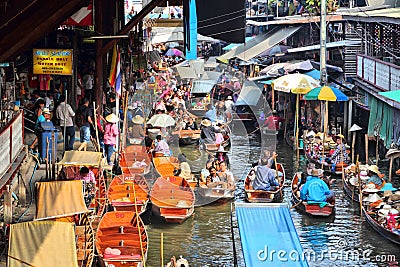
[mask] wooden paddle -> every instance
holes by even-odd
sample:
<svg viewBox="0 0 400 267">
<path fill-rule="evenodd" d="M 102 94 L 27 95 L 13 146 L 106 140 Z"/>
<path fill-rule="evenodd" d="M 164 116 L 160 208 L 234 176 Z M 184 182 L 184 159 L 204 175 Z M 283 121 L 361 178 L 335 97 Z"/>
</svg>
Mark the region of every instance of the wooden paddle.
<svg viewBox="0 0 400 267">
<path fill-rule="evenodd" d="M 300 205 L 303 201 L 302 199 L 301 201 L 291 206 L 293 207 L 290 208 L 294 208 Z"/>
</svg>

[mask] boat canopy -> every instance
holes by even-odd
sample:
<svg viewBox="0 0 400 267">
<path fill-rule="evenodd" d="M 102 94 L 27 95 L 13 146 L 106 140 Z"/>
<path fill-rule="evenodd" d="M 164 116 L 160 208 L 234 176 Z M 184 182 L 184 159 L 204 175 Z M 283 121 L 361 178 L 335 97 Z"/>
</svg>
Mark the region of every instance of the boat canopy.
<svg viewBox="0 0 400 267">
<path fill-rule="evenodd" d="M 64 217 L 84 213 L 89 212 L 85 205 L 83 193 L 83 185 L 81 180 L 69 180 L 65 181 L 36 182 L 37 196 L 37 200 L 35 220 L 40 220 Z"/>
<path fill-rule="evenodd" d="M 191 93 L 194 94 L 206 94 L 210 92 L 214 86 L 216 82 L 212 80 L 196 80 L 194 81 L 193 82 L 193 88 L 192 86 Z"/>
<path fill-rule="evenodd" d="M 303 256 L 303 251 L 293 222 L 287 204 L 275 203 L 235 203 L 235 208 L 238 224 L 243 254 L 246 266 L 258 267 L 259 266 L 309 266 L 306 260 Z"/>
<path fill-rule="evenodd" d="M 235 106 L 241 106 L 245 105 L 252 106 L 256 106 L 262 93 L 260 89 L 254 82 L 246 80 L 244 83 L 237 101 L 236 100 Z"/>
<path fill-rule="evenodd" d="M 7 266 L 14 267 L 38 266 L 45 267 L 78 267 L 74 224 L 68 222 L 46 221 L 29 221 L 10 225 L 9 243 L 8 252 Z"/>
<path fill-rule="evenodd" d="M 68 166 L 87 166 L 100 167 L 101 164 L 102 154 L 101 152 L 83 151 L 65 151 L 63 158 L 60 162 L 56 163 L 59 165 Z"/>
</svg>

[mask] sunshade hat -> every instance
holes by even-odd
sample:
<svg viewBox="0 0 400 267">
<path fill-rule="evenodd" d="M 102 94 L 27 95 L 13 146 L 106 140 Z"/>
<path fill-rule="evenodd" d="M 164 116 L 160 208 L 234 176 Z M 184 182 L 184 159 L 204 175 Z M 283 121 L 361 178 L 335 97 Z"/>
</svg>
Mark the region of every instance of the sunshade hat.
<svg viewBox="0 0 400 267">
<path fill-rule="evenodd" d="M 363 201 L 373 203 L 377 201 L 381 200 L 381 198 L 378 194 L 374 193 L 375 194 L 370 194 L 369 196 L 364 198 Z"/>
<path fill-rule="evenodd" d="M 372 165 L 368 167 L 368 171 L 369 171 L 378 175 L 380 174 L 379 169 L 377 165 Z"/>
<path fill-rule="evenodd" d="M 388 191 L 396 191 L 397 189 L 398 188 L 394 188 L 392 184 L 393 183 L 385 183 L 385 185 L 379 190 L 383 192 Z"/>
<path fill-rule="evenodd" d="M 315 164 L 313 163 L 309 163 L 307 167 L 307 174 L 310 175 L 311 175 L 312 170 L 315 169 Z"/>
<path fill-rule="evenodd" d="M 344 135 L 340 134 L 336 134 L 338 135 L 333 136 L 333 140 L 335 140 L 335 141 L 339 138 L 344 139 L 345 138 Z"/>
<path fill-rule="evenodd" d="M 109 114 L 108 116 L 106 116 L 105 120 L 110 123 L 116 123 L 120 120 L 119 119 L 114 113 Z"/>
<path fill-rule="evenodd" d="M 51 114 L 50 110 L 48 108 L 44 108 L 42 112 L 44 114 Z"/>
<path fill-rule="evenodd" d="M 400 156 L 400 150 L 396 149 L 389 149 L 385 156 L 387 158 L 393 157 L 397 156 L 396 157 Z"/>
<path fill-rule="evenodd" d="M 211 125 L 211 121 L 207 119 L 203 119 L 201 122 L 201 126 L 202 125 L 206 127 L 212 126 Z"/>
<path fill-rule="evenodd" d="M 364 181 L 369 180 L 369 177 L 367 171 L 361 171 L 360 174 L 360 179 Z"/>
<path fill-rule="evenodd" d="M 354 186 L 358 186 L 359 185 L 358 180 L 356 177 L 353 177 L 349 179 L 349 183 Z"/>
<path fill-rule="evenodd" d="M 136 115 L 132 120 L 133 123 L 136 124 L 142 124 L 144 122 L 144 118 L 139 115 Z"/>
<path fill-rule="evenodd" d="M 393 195 L 393 192 L 389 190 L 388 190 L 384 191 L 383 197 L 384 196 L 385 197 L 389 197 Z"/>
<path fill-rule="evenodd" d="M 367 187 L 363 189 L 363 192 L 371 193 L 375 193 L 379 191 L 380 190 L 376 188 L 374 184 L 370 183 L 371 184 L 367 184 L 366 186 Z"/>
<path fill-rule="evenodd" d="M 321 176 L 323 174 L 323 170 L 321 169 L 314 169 L 316 168 L 312 169 L 311 174 L 313 176 Z"/>
</svg>

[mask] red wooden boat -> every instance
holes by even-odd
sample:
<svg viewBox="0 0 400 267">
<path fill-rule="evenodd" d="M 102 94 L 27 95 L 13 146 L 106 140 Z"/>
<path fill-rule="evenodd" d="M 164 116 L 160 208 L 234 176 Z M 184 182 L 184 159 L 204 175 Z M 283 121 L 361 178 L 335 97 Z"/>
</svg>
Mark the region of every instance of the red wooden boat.
<svg viewBox="0 0 400 267">
<path fill-rule="evenodd" d="M 249 202 L 261 203 L 272 202 L 282 202 L 282 194 L 283 185 L 285 181 L 285 171 L 282 164 L 278 163 L 277 166 L 278 171 L 282 172 L 283 176 L 281 182 L 281 187 L 280 187 L 273 191 L 258 190 L 254 190 L 251 185 L 251 180 L 250 175 L 249 177 L 250 171 L 246 178 L 245 183 L 246 200 Z"/>
<path fill-rule="evenodd" d="M 148 236 L 143 222 L 138 214 L 130 211 L 115 211 L 105 213 L 98 226 L 96 237 L 96 249 L 101 262 L 106 266 L 111 266 L 120 267 L 124 266 L 137 267 L 143 266 L 147 258 L 148 244 Z"/>
<path fill-rule="evenodd" d="M 177 223 L 181 223 L 192 215 L 194 211 L 195 197 L 193 190 L 184 178 L 173 176 L 166 177 L 161 177 L 157 179 L 150 193 L 150 198 L 152 205 L 152 210 L 154 214 L 164 218 L 166 222 Z"/>
<path fill-rule="evenodd" d="M 141 215 L 147 208 L 149 188 L 147 182 L 143 176 L 138 174 L 126 175 L 128 174 L 123 174 L 114 178 L 110 184 L 108 191 L 108 199 L 115 211 L 130 211 L 137 212 Z"/>
<path fill-rule="evenodd" d="M 299 195 L 300 191 L 296 188 L 299 183 L 301 175 L 301 172 L 298 172 L 294 175 L 291 186 L 292 192 L 292 201 L 297 210 L 308 215 L 313 216 L 322 217 L 326 217 L 330 216 L 334 213 L 335 207 L 335 203 L 329 203 L 323 207 L 322 206 L 321 208 L 319 204 L 310 204 L 305 201 L 301 201 Z"/>
</svg>

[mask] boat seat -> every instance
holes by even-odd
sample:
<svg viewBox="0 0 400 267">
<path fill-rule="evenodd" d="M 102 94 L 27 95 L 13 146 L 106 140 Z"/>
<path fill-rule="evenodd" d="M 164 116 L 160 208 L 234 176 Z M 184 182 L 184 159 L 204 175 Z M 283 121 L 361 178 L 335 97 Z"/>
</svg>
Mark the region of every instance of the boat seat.
<svg viewBox="0 0 400 267">
<path fill-rule="evenodd" d="M 160 212 L 162 216 L 169 216 L 167 215 L 174 216 L 182 216 L 187 215 L 187 209 L 183 208 L 160 208 Z"/>
</svg>

